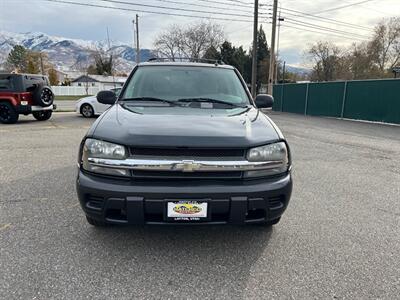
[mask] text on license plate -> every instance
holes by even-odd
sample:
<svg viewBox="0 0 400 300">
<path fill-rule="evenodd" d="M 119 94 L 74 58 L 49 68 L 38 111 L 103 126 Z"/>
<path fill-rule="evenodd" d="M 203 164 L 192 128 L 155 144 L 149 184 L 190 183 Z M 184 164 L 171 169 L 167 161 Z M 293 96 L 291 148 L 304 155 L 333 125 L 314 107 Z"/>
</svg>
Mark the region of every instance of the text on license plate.
<svg viewBox="0 0 400 300">
<path fill-rule="evenodd" d="M 168 202 L 167 207 L 167 218 L 173 218 L 177 220 L 195 220 L 203 218 L 207 218 L 207 208 L 208 202 L 188 201 L 176 201 L 172 202 Z"/>
</svg>

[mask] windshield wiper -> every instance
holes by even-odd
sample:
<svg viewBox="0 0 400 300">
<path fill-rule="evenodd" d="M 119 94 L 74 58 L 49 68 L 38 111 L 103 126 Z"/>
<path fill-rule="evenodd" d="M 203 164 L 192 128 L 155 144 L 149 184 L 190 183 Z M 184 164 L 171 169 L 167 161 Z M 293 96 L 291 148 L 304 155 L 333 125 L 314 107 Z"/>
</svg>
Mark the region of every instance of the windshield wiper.
<svg viewBox="0 0 400 300">
<path fill-rule="evenodd" d="M 119 100 L 122 101 L 128 102 L 131 101 L 149 101 L 158 102 L 167 103 L 171 105 L 176 105 L 175 101 L 164 99 L 152 97 L 136 97 L 132 98 L 126 98 Z"/>
<path fill-rule="evenodd" d="M 210 98 L 181 98 L 183 99 L 178 99 L 177 102 L 183 103 L 187 102 L 191 103 L 200 102 L 213 103 L 227 105 L 234 107 L 248 107 L 245 105 L 240 105 L 233 103 L 221 100 Z"/>
</svg>

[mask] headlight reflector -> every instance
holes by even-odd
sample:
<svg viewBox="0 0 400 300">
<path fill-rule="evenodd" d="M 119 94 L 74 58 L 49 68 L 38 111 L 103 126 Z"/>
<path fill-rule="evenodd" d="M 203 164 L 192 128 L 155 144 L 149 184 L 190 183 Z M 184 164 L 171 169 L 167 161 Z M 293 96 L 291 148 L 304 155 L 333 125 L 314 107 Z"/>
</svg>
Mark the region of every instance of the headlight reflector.
<svg viewBox="0 0 400 300">
<path fill-rule="evenodd" d="M 127 151 L 124 146 L 112 143 L 94 139 L 87 138 L 83 147 L 82 158 L 82 165 L 83 169 L 91 172 L 104 174 L 108 175 L 125 176 L 129 176 L 130 174 L 129 170 L 114 168 L 102 167 L 91 164 L 88 160 L 90 158 L 98 158 L 109 159 L 122 160 L 127 157 Z"/>
<path fill-rule="evenodd" d="M 289 165 L 289 159 L 288 150 L 284 142 L 280 142 L 276 143 L 249 149 L 247 156 L 248 161 L 253 162 L 274 162 L 278 163 L 271 168 L 263 170 L 251 171 L 245 172 L 245 177 L 257 177 L 270 176 L 279 174 L 287 172 Z"/>
<path fill-rule="evenodd" d="M 84 153 L 86 152 L 90 158 L 96 158 L 117 159 L 125 159 L 127 155 L 125 147 L 120 145 L 115 144 L 99 140 L 88 138 L 90 139 L 86 139 L 84 147 Z"/>
</svg>

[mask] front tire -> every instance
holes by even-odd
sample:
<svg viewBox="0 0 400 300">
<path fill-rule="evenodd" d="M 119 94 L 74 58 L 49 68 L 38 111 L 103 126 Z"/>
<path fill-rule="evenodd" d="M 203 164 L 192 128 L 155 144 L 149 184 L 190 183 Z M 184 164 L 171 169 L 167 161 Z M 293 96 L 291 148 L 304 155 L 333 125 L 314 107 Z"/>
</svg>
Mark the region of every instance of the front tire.
<svg viewBox="0 0 400 300">
<path fill-rule="evenodd" d="M 11 104 L 7 102 L 0 102 L 0 122 L 4 124 L 13 124 L 17 122 L 19 118 L 19 115 Z"/>
<path fill-rule="evenodd" d="M 51 118 L 52 114 L 52 111 L 50 110 L 46 111 L 38 111 L 32 112 L 32 114 L 36 120 L 41 121 L 45 121 Z"/>
<path fill-rule="evenodd" d="M 93 107 L 89 104 L 83 104 L 81 107 L 80 111 L 83 117 L 88 118 L 92 118 L 94 115 L 94 111 Z"/>
</svg>

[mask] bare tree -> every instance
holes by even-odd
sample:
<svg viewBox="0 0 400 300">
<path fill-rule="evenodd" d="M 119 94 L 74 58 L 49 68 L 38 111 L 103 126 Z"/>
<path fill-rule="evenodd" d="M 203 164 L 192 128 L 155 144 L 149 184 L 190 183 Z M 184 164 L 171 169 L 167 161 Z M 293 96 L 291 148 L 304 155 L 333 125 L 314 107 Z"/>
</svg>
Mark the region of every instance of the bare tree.
<svg viewBox="0 0 400 300">
<path fill-rule="evenodd" d="M 183 43 L 183 50 L 189 57 L 197 59 L 203 56 L 207 49 L 211 47 L 217 48 L 223 43 L 224 39 L 224 34 L 222 29 L 220 25 L 214 23 L 208 22 L 198 22 L 200 23 L 195 23 L 190 26 L 184 31 L 182 45 Z"/>
<path fill-rule="evenodd" d="M 382 73 L 383 73 L 397 65 L 400 61 L 400 17 L 384 20 L 376 26 L 374 36 L 372 40 L 369 44 L 369 51 L 371 52 L 373 60 L 377 65 Z"/>
<path fill-rule="evenodd" d="M 102 50 L 98 49 L 93 53 L 93 57 L 97 74 L 102 75 L 109 76 L 113 74 L 114 67 L 114 63 L 113 56 L 110 52 L 110 54 Z"/>
<path fill-rule="evenodd" d="M 207 50 L 212 47 L 217 48 L 221 45 L 224 40 L 224 34 L 221 26 L 210 22 L 201 22 L 197 23 L 194 23 L 188 26 L 173 25 L 164 32 L 159 35 L 154 42 L 155 49 L 161 55 L 174 60 L 182 57 L 192 59 L 196 59 L 202 57 Z"/>
<path fill-rule="evenodd" d="M 349 79 L 350 76 L 346 59 L 342 49 L 330 42 L 319 42 L 315 44 L 310 46 L 305 55 L 315 63 L 312 74 L 311 79 L 315 81 L 330 81 L 340 79 Z"/>
<path fill-rule="evenodd" d="M 373 55 L 369 46 L 368 42 L 364 42 L 360 44 L 354 43 L 350 49 L 350 53 L 347 57 L 349 67 L 352 74 L 352 79 L 361 79 L 378 78 L 383 77 L 379 69 L 376 65 L 373 60 Z"/>
<path fill-rule="evenodd" d="M 182 50 L 183 46 L 182 47 L 182 42 L 183 30 L 177 25 L 171 25 L 166 31 L 159 34 L 154 42 L 155 49 L 159 56 L 169 58 L 175 61 L 175 58 L 183 56 Z"/>
</svg>

